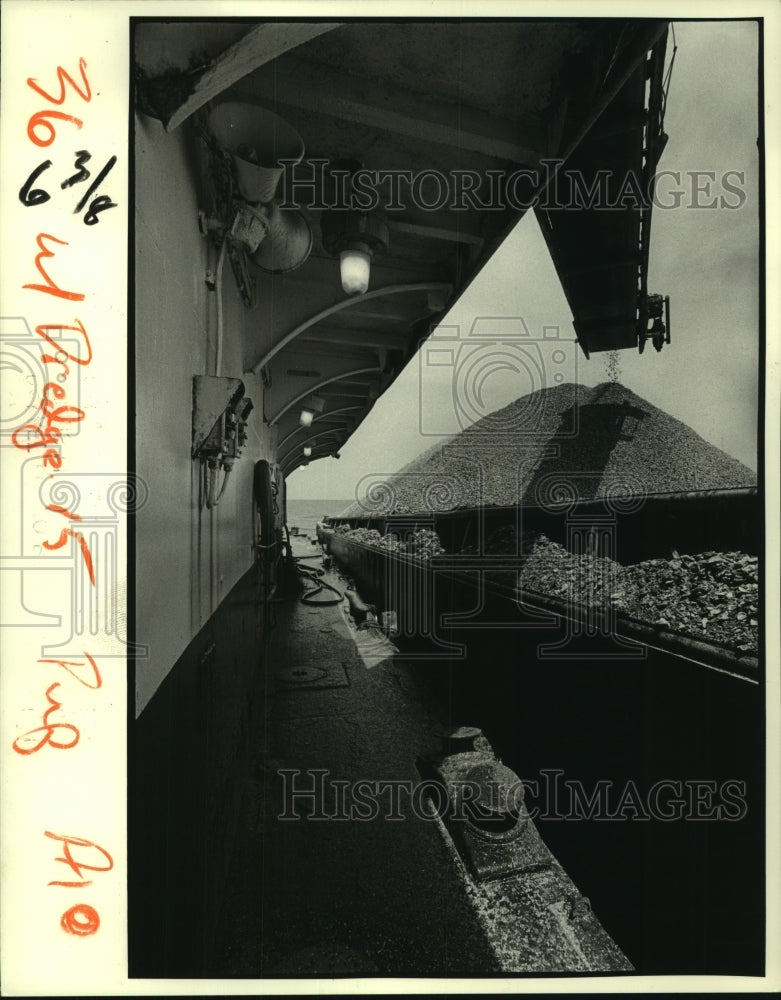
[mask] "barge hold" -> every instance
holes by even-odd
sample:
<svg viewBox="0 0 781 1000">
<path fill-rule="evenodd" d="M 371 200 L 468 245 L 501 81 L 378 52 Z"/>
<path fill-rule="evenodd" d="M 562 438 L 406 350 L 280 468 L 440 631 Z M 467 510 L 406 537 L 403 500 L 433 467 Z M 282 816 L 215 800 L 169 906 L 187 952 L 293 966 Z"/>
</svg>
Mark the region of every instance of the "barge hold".
<svg viewBox="0 0 781 1000">
<path fill-rule="evenodd" d="M 556 761 L 562 775 L 579 774 L 592 795 L 643 774 L 631 806 L 642 825 L 611 828 L 590 816 L 578 848 L 564 835 L 555 810 L 539 819 L 540 834 L 559 852 L 575 882 L 587 885 L 599 914 L 630 956 L 642 952 L 643 934 L 658 935 L 636 911 L 645 912 L 647 886 L 639 886 L 627 858 L 649 867 L 670 865 L 670 859 L 713 857 L 713 833 L 693 824 L 673 831 L 638 802 L 662 783 L 707 770 L 728 783 L 730 773 L 751 774 L 751 818 L 745 826 L 719 829 L 717 854 L 730 859 L 729 870 L 712 864 L 675 875 L 679 896 L 695 898 L 703 889 L 738 905 L 745 888 L 761 879 L 761 764 L 757 737 L 762 731 L 763 706 L 758 613 L 758 555 L 763 546 L 756 475 L 673 419 L 614 383 L 591 390 L 566 385 L 514 403 L 418 458 L 394 476 L 374 479 L 351 507 L 317 525 L 318 542 L 376 609 L 396 622 L 393 639 L 402 654 L 446 685 L 453 713 L 475 712 L 504 739 L 503 760 L 513 768 L 531 767 L 550 779 L 544 761 Z M 592 873 L 612 863 L 625 870 L 625 907 L 601 894 Z M 683 970 L 692 933 L 667 914 L 666 956 Z M 584 417 L 564 445 L 556 431 L 578 405 Z M 643 429 L 625 435 L 616 413 L 628 406 Z M 709 915 L 710 940 L 735 933 Z M 741 738 L 725 740 L 724 734 L 738 729 Z M 495 429 L 513 427 L 504 441 Z"/>
<path fill-rule="evenodd" d="M 568 168 L 588 187 L 606 172 L 610 201 L 627 171 L 649 184 L 665 145 L 664 118 L 670 61 L 667 21 L 650 19 L 244 21 L 140 18 L 134 21 L 135 468 L 148 497 L 133 515 L 134 639 L 149 652 L 134 663 L 135 715 L 129 739 L 129 968 L 131 977 L 449 976 L 620 973 L 761 973 L 763 966 L 763 701 L 761 660 L 650 624 L 630 634 L 568 603 L 518 600 L 523 551 L 487 552 L 486 542 L 500 531 L 535 532 L 566 548 L 578 517 L 591 553 L 625 566 L 671 555 L 653 548 L 662 537 L 685 559 L 717 523 L 719 535 L 697 549 L 758 554 L 756 482 L 735 466 L 709 480 L 682 454 L 622 471 L 657 476 L 611 551 L 599 522 L 604 475 L 632 440 L 676 442 L 649 406 L 620 387 L 573 388 L 553 373 L 538 419 L 531 487 L 544 493 L 548 473 L 587 472 L 568 513 L 525 495 L 493 459 L 517 447 L 517 428 L 470 429 L 483 451 L 478 463 L 463 449 L 455 493 L 433 489 L 433 507 L 396 491 L 402 505 L 348 511 L 317 529 L 323 548 L 287 528 L 286 480 L 300 465 L 338 454 L 420 349 L 440 350 L 442 322 L 529 209 L 534 209 L 573 314 L 573 336 L 545 345 L 552 359 L 669 344 L 672 308 L 649 283 L 650 205 L 576 206 L 562 213 L 544 199 Z M 341 523 L 402 537 L 407 552 L 352 542 Z M 578 411 L 594 463 L 586 467 L 567 422 Z M 475 177 L 492 179 L 487 203 L 468 184 Z M 416 199 L 393 187 L 399 176 L 412 177 Z M 501 321 L 510 340 L 526 336 L 514 320 Z M 558 452 L 539 440 L 542 432 L 562 438 Z M 436 206 L 436 178 L 444 179 L 448 197 Z M 524 340 L 533 371 L 546 365 Z M 360 196 L 376 180 L 377 205 Z"/>
<path fill-rule="evenodd" d="M 544 790 L 547 803 L 562 779 L 561 805 L 536 819 L 541 836 L 591 902 L 601 921 L 642 973 L 691 969 L 691 947 L 707 949 L 718 939 L 727 950 L 737 945 L 745 959 L 761 951 L 761 917 L 746 901 L 757 892 L 763 876 L 762 729 L 764 710 L 762 663 L 757 656 L 707 637 L 682 634 L 668 625 L 628 618 L 608 603 L 582 604 L 577 587 L 587 578 L 583 572 L 568 584 L 566 598 L 519 588 L 525 557 L 437 555 L 424 559 L 351 539 L 351 532 L 321 524 L 317 530 L 322 546 L 379 612 L 392 612 L 398 625 L 392 637 L 403 658 L 417 663 L 423 684 L 443 693 L 453 718 L 475 718 L 497 735 L 494 743 L 504 762 Z M 680 791 L 692 774 L 708 775 L 707 788 L 725 788 L 737 773 L 745 777 L 746 806 L 734 814 L 741 822 L 720 824 L 668 822 L 648 806 L 647 796 L 662 786 Z M 591 802 L 618 789 L 634 788 L 625 824 L 598 808 L 588 817 L 574 808 L 566 790 L 571 777 Z M 736 955 L 709 956 L 708 963 L 726 969 Z M 389 531 L 403 540 L 404 530 L 389 520 Z M 648 954 L 651 940 L 665 959 Z M 718 908 L 698 901 L 719 899 Z M 401 517 L 411 531 L 415 518 Z M 740 928 L 733 918 L 741 910 Z"/>
</svg>

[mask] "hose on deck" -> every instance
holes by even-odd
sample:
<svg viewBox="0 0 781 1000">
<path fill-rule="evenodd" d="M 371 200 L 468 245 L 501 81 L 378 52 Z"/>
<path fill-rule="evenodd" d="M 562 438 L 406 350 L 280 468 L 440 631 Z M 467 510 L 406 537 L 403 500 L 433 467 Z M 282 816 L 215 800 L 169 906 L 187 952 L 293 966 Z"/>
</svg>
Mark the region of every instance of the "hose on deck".
<svg viewBox="0 0 781 1000">
<path fill-rule="evenodd" d="M 295 556 L 294 560 L 299 577 L 316 585 L 314 589 L 307 590 L 300 598 L 301 602 L 308 605 L 321 606 L 329 606 L 341 603 L 344 596 L 342 592 L 322 578 L 325 574 L 325 570 L 321 567 L 312 567 L 301 565 L 303 560 L 323 557 L 318 553 L 307 556 Z M 315 600 L 316 595 L 325 590 L 330 590 L 336 595 L 335 597 Z"/>
</svg>

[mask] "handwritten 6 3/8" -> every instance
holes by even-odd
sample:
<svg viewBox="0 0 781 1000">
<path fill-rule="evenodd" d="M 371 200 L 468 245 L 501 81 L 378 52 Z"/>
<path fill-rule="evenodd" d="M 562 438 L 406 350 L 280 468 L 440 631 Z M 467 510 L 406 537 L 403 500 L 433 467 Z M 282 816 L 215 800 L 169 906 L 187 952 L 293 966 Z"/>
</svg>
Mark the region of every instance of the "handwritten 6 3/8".
<svg viewBox="0 0 781 1000">
<path fill-rule="evenodd" d="M 99 220 L 98 213 L 117 206 L 108 195 L 102 195 L 89 200 L 105 179 L 117 161 L 117 157 L 112 155 L 77 204 L 73 214 L 79 214 L 90 201 L 89 206 L 83 220 L 86 225 L 95 225 Z M 42 188 L 34 188 L 33 185 L 42 173 L 52 166 L 52 160 L 46 160 L 35 168 L 19 192 L 19 200 L 27 207 L 43 204 L 50 200 L 50 194 Z M 83 165 L 91 159 L 91 154 L 86 150 L 77 150 L 74 165 L 77 171 L 61 182 L 60 186 L 63 190 L 90 178 L 91 172 Z"/>
<path fill-rule="evenodd" d="M 51 109 L 43 109 L 32 115 L 27 123 L 27 136 L 33 144 L 40 147 L 49 147 L 57 137 L 53 120 L 67 121 L 77 129 L 82 129 L 83 120 L 74 115 Z M 92 198 L 116 163 L 116 156 L 111 156 L 77 204 L 74 213 L 79 214 L 89 202 L 89 207 L 83 218 L 85 225 L 95 225 L 99 220 L 99 213 L 117 205 L 107 194 Z M 52 104 L 61 106 L 66 99 L 66 83 L 70 86 L 83 101 L 90 102 L 92 96 L 89 82 L 86 75 L 86 59 L 79 60 L 81 87 L 61 66 L 57 68 L 60 93 L 56 96 L 44 90 L 35 79 L 29 77 L 26 84 Z M 32 187 L 41 175 L 53 165 L 51 159 L 38 164 L 19 191 L 19 199 L 27 208 L 49 202 L 51 196 L 45 189 Z M 75 154 L 74 173 L 62 180 L 60 186 L 63 190 L 90 179 L 91 171 L 84 165 L 92 158 L 88 150 L 77 150 Z"/>
</svg>

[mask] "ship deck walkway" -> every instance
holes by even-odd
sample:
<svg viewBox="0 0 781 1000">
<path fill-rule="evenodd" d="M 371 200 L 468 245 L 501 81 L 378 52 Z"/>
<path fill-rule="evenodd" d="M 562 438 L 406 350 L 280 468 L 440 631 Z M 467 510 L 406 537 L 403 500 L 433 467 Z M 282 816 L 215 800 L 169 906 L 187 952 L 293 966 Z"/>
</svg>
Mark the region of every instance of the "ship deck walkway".
<svg viewBox="0 0 781 1000">
<path fill-rule="evenodd" d="M 585 971 L 598 955 L 585 956 L 548 899 L 532 898 L 539 886 L 509 903 L 495 887 L 486 889 L 471 881 L 439 824 L 411 807 L 409 792 L 420 780 L 415 759 L 440 749 L 444 733 L 471 720 L 449 717 L 445 665 L 405 661 L 401 656 L 382 656 L 384 638 L 362 639 L 346 616 L 347 602 L 312 607 L 295 595 L 274 605 L 275 624 L 261 657 L 262 693 L 253 718 L 244 810 L 239 823 L 217 949 L 219 976 L 246 976 L 249 968 L 259 977 L 368 975 L 445 976 L 565 968 Z M 311 557 L 316 551 L 305 537 L 293 540 L 295 554 Z M 356 806 L 363 816 L 373 795 L 378 815 L 365 821 L 353 814 Z M 333 569 L 323 578 L 343 592 L 347 582 Z M 564 874 L 559 866 L 547 889 L 556 894 Z M 367 782 L 361 804 L 356 782 Z M 326 590 L 313 599 L 334 596 Z"/>
</svg>

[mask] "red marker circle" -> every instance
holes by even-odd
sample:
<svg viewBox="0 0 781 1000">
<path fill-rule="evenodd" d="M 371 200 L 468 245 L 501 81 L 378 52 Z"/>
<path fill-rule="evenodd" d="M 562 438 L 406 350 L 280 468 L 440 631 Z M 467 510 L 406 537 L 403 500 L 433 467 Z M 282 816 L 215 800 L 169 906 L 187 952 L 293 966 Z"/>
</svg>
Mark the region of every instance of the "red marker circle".
<svg viewBox="0 0 781 1000">
<path fill-rule="evenodd" d="M 86 904 L 77 904 L 66 911 L 62 916 L 61 925 L 66 932 L 79 936 L 87 936 L 93 934 L 99 929 L 100 919 L 96 909 Z"/>
</svg>

